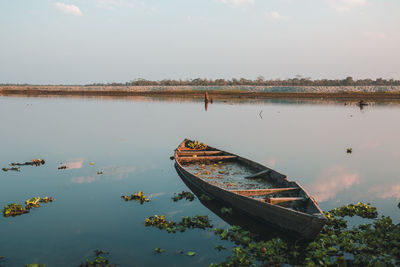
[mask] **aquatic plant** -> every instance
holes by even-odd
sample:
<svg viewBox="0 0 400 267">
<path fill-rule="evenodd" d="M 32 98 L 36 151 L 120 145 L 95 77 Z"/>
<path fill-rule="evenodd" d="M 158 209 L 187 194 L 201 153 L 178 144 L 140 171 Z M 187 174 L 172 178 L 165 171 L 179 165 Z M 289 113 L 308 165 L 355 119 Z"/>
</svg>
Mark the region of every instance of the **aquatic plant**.
<svg viewBox="0 0 400 267">
<path fill-rule="evenodd" d="M 30 264 L 25 264 L 25 267 L 46 267 L 46 264 L 43 264 L 34 263 Z"/>
<path fill-rule="evenodd" d="M 110 254 L 109 253 L 103 250 L 94 250 L 95 256 L 93 260 L 86 259 L 86 262 L 79 265 L 79 267 L 115 267 L 118 265 L 114 264 L 109 264 L 109 260 L 105 257 L 100 255 Z"/>
<path fill-rule="evenodd" d="M 251 265 L 280 266 L 286 264 L 296 266 L 398 266 L 400 262 L 400 227 L 393 224 L 392 220 L 388 217 L 383 216 L 379 218 L 376 209 L 368 204 L 360 203 L 340 207 L 325 213 L 328 218 L 328 222 L 314 241 L 302 244 L 298 244 L 277 238 L 267 241 L 257 241 L 252 234 L 236 226 L 226 230 L 220 229 L 213 230 L 224 240 L 229 240 L 237 244 L 232 249 L 232 255 L 227 258 L 225 262 L 209 266 L 247 266 Z M 374 222 L 367 224 L 361 224 L 356 227 L 348 228 L 347 221 L 343 218 L 357 216 L 366 219 L 370 219 Z"/>
<path fill-rule="evenodd" d="M 15 166 L 22 166 L 27 165 L 36 166 L 40 166 L 45 164 L 45 160 L 38 158 L 40 159 L 33 159 L 29 162 L 28 160 L 28 162 L 20 163 L 10 163 L 10 166 L 14 167 Z"/>
<path fill-rule="evenodd" d="M 157 253 L 161 253 L 165 252 L 165 250 L 157 247 L 156 249 L 155 247 L 154 251 Z"/>
<path fill-rule="evenodd" d="M 55 201 L 53 197 L 45 197 L 41 199 L 40 197 L 34 197 L 25 201 L 26 206 L 24 207 L 21 205 L 14 203 L 8 205 L 3 208 L 3 216 L 5 217 L 21 215 L 27 213 L 29 213 L 30 209 L 34 207 L 39 208 L 37 207 L 40 207 L 39 201 L 40 202 L 46 203 Z"/>
<path fill-rule="evenodd" d="M 5 217 L 21 215 L 27 213 L 29 213 L 29 209 L 24 208 L 23 206 L 15 203 L 13 203 L 8 205 L 3 208 L 3 216 Z"/>
<path fill-rule="evenodd" d="M 140 202 L 142 205 L 145 202 L 150 202 L 150 199 L 149 199 L 144 195 L 142 191 L 139 191 L 139 193 L 134 192 L 136 193 L 129 195 L 131 196 L 126 195 L 120 196 L 126 201 L 135 200 Z"/>
<path fill-rule="evenodd" d="M 180 232 L 184 232 L 188 229 L 192 229 L 196 228 L 200 229 L 213 228 L 207 215 L 205 216 L 197 215 L 193 217 L 188 216 L 186 217 L 182 217 L 180 222 L 169 221 L 165 219 L 165 215 L 155 215 L 148 218 L 146 218 L 144 223 L 146 227 L 147 226 L 156 227 L 162 230 L 166 230 L 169 233 L 174 233 L 178 231 Z"/>
<path fill-rule="evenodd" d="M 39 200 L 40 202 L 40 197 L 35 197 L 31 198 L 25 201 L 26 207 L 26 208 L 30 208 L 29 209 L 33 207 L 37 207 L 36 208 L 40 207 Z"/>
<path fill-rule="evenodd" d="M 10 168 L 3 168 L 1 169 L 5 172 L 10 171 L 18 171 L 19 172 L 20 171 L 20 167 L 12 167 Z"/>
<path fill-rule="evenodd" d="M 195 256 L 196 253 L 192 251 L 188 251 L 186 255 L 189 256 Z"/>
<path fill-rule="evenodd" d="M 52 197 L 43 197 L 43 198 L 39 200 L 39 202 L 48 203 L 49 202 L 53 202 L 55 199 Z"/>
<path fill-rule="evenodd" d="M 174 202 L 176 202 L 184 198 L 187 200 L 192 201 L 195 199 L 194 193 L 193 195 L 191 192 L 184 191 L 180 192 L 182 193 L 176 194 L 176 192 L 172 198 Z"/>
</svg>

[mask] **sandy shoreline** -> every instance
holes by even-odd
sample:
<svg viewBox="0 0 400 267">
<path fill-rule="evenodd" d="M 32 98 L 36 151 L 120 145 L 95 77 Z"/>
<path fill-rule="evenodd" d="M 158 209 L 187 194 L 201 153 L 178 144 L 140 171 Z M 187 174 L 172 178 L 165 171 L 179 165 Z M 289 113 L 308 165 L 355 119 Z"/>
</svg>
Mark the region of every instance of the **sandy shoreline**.
<svg viewBox="0 0 400 267">
<path fill-rule="evenodd" d="M 238 98 L 243 99 L 315 99 L 360 100 L 376 101 L 383 100 L 400 100 L 400 87 L 378 87 L 374 86 L 356 87 L 254 87 L 246 87 L 242 86 L 236 87 L 215 87 L 211 86 L 199 87 L 182 86 L 178 87 L 173 86 L 169 87 L 139 86 L 42 86 L 29 85 L 19 86 L 11 85 L 13 86 L 0 86 L 0 95 L 5 96 L 11 96 L 15 95 L 24 96 L 119 96 L 117 97 L 132 96 L 167 97 L 196 98 L 203 98 L 206 90 L 213 99 L 234 99 Z"/>
</svg>

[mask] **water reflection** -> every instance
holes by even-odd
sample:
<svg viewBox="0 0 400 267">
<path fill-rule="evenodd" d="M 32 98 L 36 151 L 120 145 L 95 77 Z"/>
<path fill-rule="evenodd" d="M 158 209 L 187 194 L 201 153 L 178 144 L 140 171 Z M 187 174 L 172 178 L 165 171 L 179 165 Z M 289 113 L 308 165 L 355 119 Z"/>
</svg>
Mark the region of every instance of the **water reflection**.
<svg viewBox="0 0 400 267">
<path fill-rule="evenodd" d="M 351 172 L 347 170 L 342 166 L 336 165 L 338 166 L 333 166 L 322 171 L 322 172 L 314 183 L 310 187 L 309 189 L 314 198 L 319 202 L 323 202 L 333 198 L 339 193 L 350 188 L 352 186 L 360 183 L 360 178 L 359 174 L 355 172 Z"/>
<path fill-rule="evenodd" d="M 375 186 L 370 189 L 369 192 L 375 196 L 384 199 L 388 199 L 393 198 L 399 200 L 400 198 L 400 184 L 393 184 L 395 185 L 379 186 Z"/>
<path fill-rule="evenodd" d="M 220 206 L 207 207 L 198 201 L 173 203 L 170 196 L 187 188 L 176 173 L 169 158 L 180 141 L 186 137 L 202 141 L 270 166 L 303 185 L 309 192 L 321 200 L 320 207 L 326 211 L 341 205 L 363 201 L 378 207 L 380 214 L 391 217 L 397 224 L 400 220 L 400 213 L 398 208 L 400 147 L 399 103 L 383 102 L 370 105 L 361 113 L 354 102 L 344 105 L 342 101 L 302 100 L 217 99 L 206 113 L 202 95 L 197 99 L 184 98 L 116 97 L 0 97 L 0 120 L 3 126 L 0 132 L 0 167 L 7 167 L 10 162 L 39 157 L 46 159 L 46 164 L 38 168 L 21 168 L 21 172 L 0 172 L 0 208 L 10 203 L 22 203 L 28 198 L 38 195 L 54 196 L 57 200 L 53 204 L 18 218 L 0 218 L 0 253 L 8 258 L 7 266 L 23 266 L 27 263 L 40 261 L 48 266 L 75 266 L 85 260 L 85 255 L 98 248 L 110 251 L 120 266 L 157 266 L 161 264 L 168 266 L 205 266 L 212 262 L 221 262 L 226 255 L 216 252 L 212 245 L 221 242 L 217 236 L 195 230 L 172 235 L 143 227 L 143 219 L 155 214 L 168 214 L 169 219 L 177 221 L 181 216 L 208 215 L 215 226 L 222 228 L 228 227 L 227 222 L 234 224 L 246 223 L 247 219 L 227 218 L 220 213 Z M 121 195 L 140 191 L 155 195 L 149 205 L 133 205 L 122 200 Z M 154 255 L 155 246 L 177 250 L 188 247 L 196 251 L 198 258 L 177 257 L 172 254 Z M 59 170 L 60 162 L 68 162 L 71 169 Z M 353 147 L 353 154 L 346 154 L 346 147 Z M 196 260 L 205 257 L 204 261 L 196 265 Z M 254 228 L 251 222 L 247 229 Z M 259 116 L 262 109 L 263 120 Z"/>
</svg>

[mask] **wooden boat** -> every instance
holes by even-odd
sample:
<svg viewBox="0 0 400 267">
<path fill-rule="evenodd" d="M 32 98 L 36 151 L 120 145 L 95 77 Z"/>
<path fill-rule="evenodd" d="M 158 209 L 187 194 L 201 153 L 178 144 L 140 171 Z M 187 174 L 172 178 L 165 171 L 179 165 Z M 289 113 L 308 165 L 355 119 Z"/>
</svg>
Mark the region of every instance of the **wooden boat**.
<svg viewBox="0 0 400 267">
<path fill-rule="evenodd" d="M 306 191 L 302 186 L 295 182 L 287 180 L 286 176 L 272 169 L 234 154 L 208 146 L 201 149 L 194 149 L 187 146 L 194 141 L 186 139 L 178 146 L 175 152 L 175 167 L 180 176 L 185 178 L 187 182 L 216 199 L 268 225 L 273 225 L 307 239 L 314 239 L 325 224 L 327 220 L 317 203 Z"/>
</svg>

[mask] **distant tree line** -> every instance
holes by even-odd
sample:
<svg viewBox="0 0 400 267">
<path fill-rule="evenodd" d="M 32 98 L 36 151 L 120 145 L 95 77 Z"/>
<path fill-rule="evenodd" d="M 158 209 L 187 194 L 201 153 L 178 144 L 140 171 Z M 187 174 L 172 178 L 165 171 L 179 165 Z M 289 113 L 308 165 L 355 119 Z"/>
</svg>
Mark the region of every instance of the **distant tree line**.
<svg viewBox="0 0 400 267">
<path fill-rule="evenodd" d="M 108 83 L 106 84 L 102 83 L 88 84 L 91 85 L 100 85 L 123 86 L 400 86 L 400 80 L 377 78 L 376 80 L 368 79 L 364 79 L 354 80 L 351 76 L 344 79 L 327 79 L 313 80 L 310 78 L 306 78 L 298 77 L 291 79 L 279 80 L 281 79 L 271 80 L 266 80 L 261 76 L 254 80 L 242 78 L 238 79 L 234 78 L 230 80 L 228 79 L 204 79 L 200 78 L 181 80 L 166 79 L 158 81 L 154 81 L 143 79 L 137 79 L 124 83 Z"/>
<path fill-rule="evenodd" d="M 260 76 L 253 80 L 242 78 L 238 79 L 234 78 L 230 79 L 205 79 L 201 78 L 180 80 L 166 79 L 158 81 L 154 81 L 143 79 L 136 79 L 128 82 L 122 83 L 115 82 L 111 83 L 98 83 L 88 84 L 84 86 L 400 86 L 400 80 L 378 78 L 374 80 L 370 79 L 364 79 L 354 80 L 351 76 L 344 79 L 325 79 L 313 80 L 310 78 L 305 78 L 298 75 L 294 78 L 281 80 L 282 79 L 268 80 L 264 79 L 264 77 Z M 25 86 L 30 84 L 18 84 L 0 83 L 0 85 L 16 85 Z"/>
</svg>

